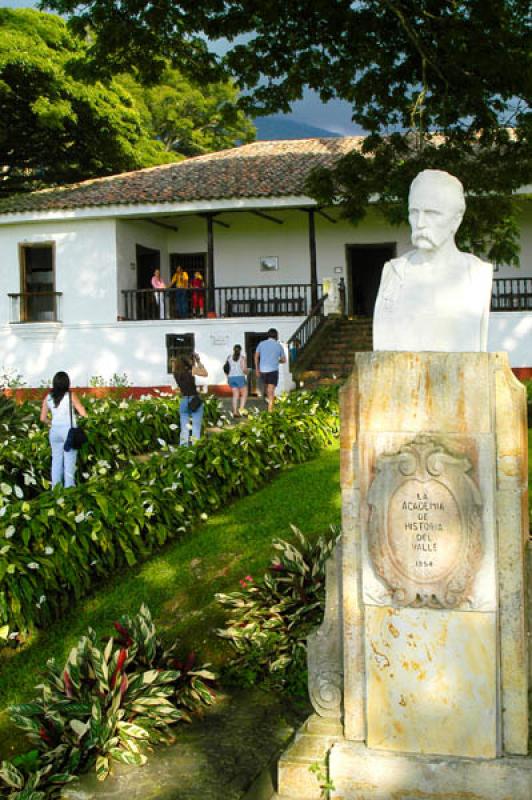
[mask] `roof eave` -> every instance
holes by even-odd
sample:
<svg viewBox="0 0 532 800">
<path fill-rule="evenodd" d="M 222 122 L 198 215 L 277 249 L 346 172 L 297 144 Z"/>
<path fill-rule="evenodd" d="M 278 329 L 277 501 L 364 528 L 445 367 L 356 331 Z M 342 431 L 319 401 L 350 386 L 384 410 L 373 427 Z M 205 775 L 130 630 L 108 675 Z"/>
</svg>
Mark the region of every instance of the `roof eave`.
<svg viewBox="0 0 532 800">
<path fill-rule="evenodd" d="M 182 214 L 221 213 L 234 210 L 242 211 L 249 210 L 313 207 L 317 206 L 315 199 L 304 195 L 290 195 L 279 197 L 251 197 L 165 203 L 125 204 L 80 207 L 71 209 L 55 209 L 36 211 L 6 212 L 0 215 L 0 225 L 7 225 L 56 221 L 107 219 L 126 219 L 130 218 L 169 215 L 176 216 Z"/>
</svg>

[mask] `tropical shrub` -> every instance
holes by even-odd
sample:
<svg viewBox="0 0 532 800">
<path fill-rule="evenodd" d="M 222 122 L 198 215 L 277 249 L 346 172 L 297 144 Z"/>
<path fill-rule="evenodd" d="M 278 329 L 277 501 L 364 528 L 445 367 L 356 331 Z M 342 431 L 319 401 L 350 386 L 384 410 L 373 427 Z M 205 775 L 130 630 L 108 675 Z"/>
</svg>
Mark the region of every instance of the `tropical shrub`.
<svg viewBox="0 0 532 800">
<path fill-rule="evenodd" d="M 71 761 L 66 760 L 56 753 L 46 754 L 40 754 L 35 750 L 22 756 L 17 757 L 11 761 L 0 761 L 0 797 L 9 800 L 58 800 L 62 795 L 64 785 L 74 780 L 77 763 L 75 759 Z"/>
<path fill-rule="evenodd" d="M 81 481 L 116 470 L 128 463 L 133 456 L 179 445 L 179 396 L 155 397 L 136 401 L 83 399 L 89 414 L 82 424 L 88 436 L 88 442 L 80 451 L 78 466 L 78 476 Z M 10 503 L 14 499 L 30 499 L 49 487 L 51 454 L 48 439 L 48 430 L 31 422 L 31 415 L 28 421 L 10 425 L 10 435 L 0 445 L 0 506 Z M 215 396 L 205 398 L 205 424 L 211 425 L 219 422 L 221 415 L 221 403 Z M 12 434 L 16 427 L 17 435 Z"/>
<path fill-rule="evenodd" d="M 274 540 L 273 547 L 277 552 L 270 567 L 261 579 L 254 580 L 252 576 L 245 576 L 240 582 L 243 590 L 227 594 L 217 594 L 216 599 L 230 613 L 226 626 L 216 633 L 231 644 L 235 654 L 227 671 L 230 678 L 250 685 L 265 678 L 279 687 L 290 682 L 292 691 L 298 683 L 297 675 L 304 675 L 306 660 L 306 639 L 310 632 L 321 623 L 325 599 L 325 565 L 333 550 L 339 534 L 335 527 L 315 541 L 310 541 L 297 527 L 291 526 L 296 541 Z"/>
<path fill-rule="evenodd" d="M 171 726 L 181 720 L 190 720 L 188 711 L 213 702 L 214 695 L 210 687 L 216 676 L 205 667 L 184 672 L 176 667 L 173 649 L 165 651 L 157 635 L 149 610 L 144 604 L 135 617 L 122 617 L 115 627 L 119 635 L 112 635 L 102 648 L 91 628 L 70 652 L 65 664 L 61 668 L 52 660 L 48 661 L 44 677 L 33 701 L 11 707 L 10 714 L 15 724 L 24 731 L 39 753 L 44 754 L 49 761 L 72 765 L 80 771 L 95 765 L 98 779 L 103 780 L 109 774 L 113 760 L 140 766 L 146 762 L 146 746 L 168 740 Z"/>
<path fill-rule="evenodd" d="M 0 374 L 0 390 L 7 389 L 16 389 L 25 387 L 26 383 L 23 378 L 22 374 L 18 373 L 18 371 L 14 369 L 4 369 Z"/>
<path fill-rule="evenodd" d="M 33 408 L 30 403 L 18 404 L 11 398 L 0 392 L 0 431 L 4 434 L 9 434 L 14 428 L 24 424 L 30 424 L 35 421 L 35 416 Z"/>
<path fill-rule="evenodd" d="M 95 375 L 90 378 L 88 382 L 89 387 L 101 387 L 108 386 L 118 388 L 127 388 L 132 385 L 128 377 L 127 373 L 114 373 L 111 379 L 106 379 L 99 375 Z"/>
<path fill-rule="evenodd" d="M 335 439 L 338 429 L 338 414 L 329 396 L 324 394 L 326 410 L 320 408 L 320 396 L 304 393 L 281 405 L 275 414 L 263 414 L 236 428 L 228 428 L 190 448 L 167 449 L 144 463 L 127 462 L 123 468 L 109 475 L 107 469 L 74 489 L 43 492 L 32 500 L 17 500 L 0 509 L 0 627 L 22 630 L 45 622 L 88 591 L 98 577 L 105 577 L 124 564 L 133 565 L 172 538 L 178 537 L 231 498 L 254 491 L 285 464 L 307 460 Z"/>
</svg>

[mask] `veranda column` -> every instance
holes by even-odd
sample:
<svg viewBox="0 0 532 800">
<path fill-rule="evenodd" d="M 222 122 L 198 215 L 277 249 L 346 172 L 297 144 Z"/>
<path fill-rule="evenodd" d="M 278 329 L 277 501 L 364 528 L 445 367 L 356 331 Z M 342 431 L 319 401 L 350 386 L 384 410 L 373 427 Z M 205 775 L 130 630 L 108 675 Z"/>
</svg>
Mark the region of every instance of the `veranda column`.
<svg viewBox="0 0 532 800">
<path fill-rule="evenodd" d="M 214 295 L 215 282 L 214 275 L 214 248 L 213 225 L 213 216 L 209 214 L 206 215 L 207 227 L 207 278 L 206 301 L 206 312 L 212 312 L 215 310 Z"/>
<path fill-rule="evenodd" d="M 313 209 L 307 210 L 308 216 L 308 226 L 309 246 L 310 268 L 311 298 L 311 306 L 314 307 L 318 301 L 317 261 L 316 256 L 315 218 Z"/>
</svg>

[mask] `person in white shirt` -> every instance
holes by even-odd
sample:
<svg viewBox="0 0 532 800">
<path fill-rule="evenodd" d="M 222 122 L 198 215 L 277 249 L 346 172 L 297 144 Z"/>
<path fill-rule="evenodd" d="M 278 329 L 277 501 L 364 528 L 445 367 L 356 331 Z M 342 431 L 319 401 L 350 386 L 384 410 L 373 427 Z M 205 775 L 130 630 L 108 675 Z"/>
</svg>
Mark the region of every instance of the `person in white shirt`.
<svg viewBox="0 0 532 800">
<path fill-rule="evenodd" d="M 41 422 L 50 425 L 49 437 L 52 453 L 51 480 L 53 487 L 58 484 L 63 484 L 66 489 L 75 486 L 75 474 L 77 454 L 78 450 L 72 449 L 65 451 L 64 446 L 70 428 L 75 426 L 75 410 L 81 417 L 87 417 L 87 412 L 75 393 L 70 391 L 70 378 L 66 372 L 61 371 L 54 374 L 52 389 L 43 399 L 40 417 Z"/>
<path fill-rule="evenodd" d="M 275 399 L 275 390 L 278 384 L 279 378 L 279 363 L 286 363 L 286 358 L 283 347 L 278 341 L 278 332 L 274 327 L 268 330 L 268 339 L 260 342 L 255 352 L 255 365 L 257 377 L 262 379 L 265 389 L 267 403 L 269 413 L 273 410 Z"/>
<path fill-rule="evenodd" d="M 232 391 L 232 411 L 235 418 L 241 417 L 245 413 L 245 407 L 248 395 L 247 378 L 248 372 L 246 356 L 242 353 L 242 349 L 240 345 L 236 344 L 233 349 L 233 353 L 227 357 L 227 363 L 229 367 L 229 371 L 227 374 L 228 383 Z"/>
<path fill-rule="evenodd" d="M 151 284 L 154 290 L 154 296 L 158 307 L 160 319 L 165 319 L 165 294 L 164 290 L 167 288 L 165 282 L 161 279 L 160 270 L 156 267 L 151 280 Z"/>
</svg>

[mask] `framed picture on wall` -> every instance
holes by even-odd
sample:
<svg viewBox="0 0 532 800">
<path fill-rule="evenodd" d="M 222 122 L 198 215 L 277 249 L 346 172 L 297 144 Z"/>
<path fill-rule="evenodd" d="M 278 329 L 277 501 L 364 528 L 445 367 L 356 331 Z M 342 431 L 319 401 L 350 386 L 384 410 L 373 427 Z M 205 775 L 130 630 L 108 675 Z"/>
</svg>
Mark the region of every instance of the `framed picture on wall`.
<svg viewBox="0 0 532 800">
<path fill-rule="evenodd" d="M 261 271 L 277 271 L 279 268 L 279 258 L 276 256 L 270 256 L 266 257 L 260 257 L 259 262 Z"/>
</svg>

